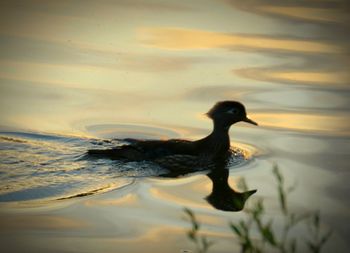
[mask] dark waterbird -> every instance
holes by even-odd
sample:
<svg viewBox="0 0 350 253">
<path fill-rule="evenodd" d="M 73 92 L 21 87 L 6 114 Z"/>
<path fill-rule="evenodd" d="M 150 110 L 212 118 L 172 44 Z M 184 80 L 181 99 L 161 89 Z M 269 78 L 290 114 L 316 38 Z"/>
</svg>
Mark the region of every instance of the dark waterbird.
<svg viewBox="0 0 350 253">
<path fill-rule="evenodd" d="M 123 139 L 127 144 L 110 149 L 96 149 L 87 151 L 90 157 L 101 158 L 106 158 L 128 162 L 131 161 L 150 161 L 168 170 L 168 173 L 160 176 L 167 177 L 175 177 L 200 170 L 211 170 L 207 175 L 213 183 L 212 192 L 205 198 L 214 208 L 225 211 L 239 211 L 243 209 L 246 201 L 256 190 L 241 192 L 237 192 L 230 187 L 228 183 L 229 170 L 225 168 L 232 153 L 230 146 L 229 129 L 232 124 L 242 121 L 255 125 L 258 124 L 247 117 L 245 108 L 241 103 L 233 101 L 223 101 L 215 104 L 206 115 L 213 120 L 213 130 L 207 137 L 194 141 L 182 140 L 178 139 L 164 140 L 147 140 Z"/>
<path fill-rule="evenodd" d="M 229 131 L 230 126 L 241 121 L 256 125 L 258 124 L 247 117 L 245 107 L 241 103 L 234 101 L 222 101 L 217 103 L 208 111 L 207 116 L 213 120 L 213 130 L 207 137 L 194 141 L 182 140 L 178 139 L 162 140 L 150 140 L 122 139 L 128 144 L 109 149 L 93 149 L 88 151 L 89 156 L 100 158 L 106 158 L 124 161 L 150 161 L 170 171 L 169 176 L 174 176 L 188 173 L 201 169 L 215 169 L 217 162 L 221 163 L 229 158 L 231 153 Z"/>
</svg>

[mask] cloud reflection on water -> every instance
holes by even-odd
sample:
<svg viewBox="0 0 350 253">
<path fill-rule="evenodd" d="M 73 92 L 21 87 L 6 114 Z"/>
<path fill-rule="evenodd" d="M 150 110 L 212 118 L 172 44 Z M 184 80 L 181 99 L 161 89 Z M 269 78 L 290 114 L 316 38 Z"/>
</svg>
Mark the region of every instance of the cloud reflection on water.
<svg viewBox="0 0 350 253">
<path fill-rule="evenodd" d="M 218 99 L 237 99 L 247 105 L 248 112 L 263 127 L 246 129 L 246 125 L 233 126 L 232 134 L 236 140 L 254 143 L 259 151 L 264 147 L 272 153 L 258 159 L 246 170 L 236 172 L 249 177 L 249 183 L 257 186 L 272 204 L 273 184 L 268 179 L 269 159 L 281 162 L 289 178 L 300 177 L 306 187 L 296 202 L 300 208 L 322 208 L 345 242 L 348 228 L 346 224 L 348 201 L 346 197 L 348 168 L 347 156 L 349 129 L 348 111 L 349 57 L 349 4 L 345 1 L 310 0 L 296 1 L 262 0 L 183 1 L 175 3 L 167 0 L 69 1 L 13 0 L 2 3 L 0 11 L 0 88 L 1 124 L 36 130 L 68 134 L 75 130 L 89 136 L 89 126 L 96 126 L 92 134 L 114 137 L 117 133 L 127 136 L 145 136 L 157 138 L 172 137 L 188 138 L 201 137 L 210 129 L 211 122 L 201 117 Z M 20 244 L 14 234 L 7 235 L 16 239 L 15 245 L 26 250 L 33 245 L 33 251 L 46 251 L 42 241 L 58 251 L 70 251 L 73 244 L 88 252 L 128 250 L 162 252 L 183 243 L 185 237 L 179 220 L 177 207 L 184 204 L 196 207 L 201 214 L 211 212 L 204 200 L 198 203 L 204 192 L 210 191 L 210 183 L 194 179 L 187 184 L 153 183 L 150 192 L 143 188 L 123 196 L 117 195 L 117 191 L 111 192 L 110 198 L 94 198 L 61 210 L 72 215 L 72 221 L 58 218 L 24 218 L 16 210 L 11 218 L 2 215 L 3 231 L 11 227 L 16 234 L 30 231 L 30 236 Z M 75 217 L 83 217 L 86 222 L 95 222 L 90 230 L 83 227 L 79 234 L 72 235 L 72 230 L 79 228 Z M 223 223 L 212 219 L 206 232 L 222 231 Z M 47 233 L 47 229 L 54 229 L 61 226 L 67 233 Z M 227 250 L 232 250 L 232 241 L 230 236 Z M 229 235 L 227 231 L 218 234 L 221 238 Z M 94 173 L 88 181 L 97 178 Z M 84 181 L 77 175 L 77 182 Z M 102 128 L 105 123 L 111 128 Z M 327 173 L 320 174 L 323 168 Z"/>
<path fill-rule="evenodd" d="M 26 215 L 22 214 L 20 215 L 12 215 L 4 217 L 0 217 L 1 226 L 0 227 L 2 232 L 14 230 L 29 230 L 33 231 L 38 230 L 52 230 L 81 229 L 88 226 L 87 220 L 80 220 L 76 218 L 71 218 L 63 216 L 55 215 L 44 215 L 30 214 Z"/>
<path fill-rule="evenodd" d="M 242 77 L 252 79 L 263 81 L 267 81 L 279 83 L 304 84 L 303 85 L 313 84 L 320 85 L 334 85 L 347 86 L 350 78 L 349 72 L 317 72 L 298 70 L 287 70 L 289 69 L 281 70 L 277 70 L 272 67 L 270 68 L 255 68 L 237 69 L 232 72 Z"/>
<path fill-rule="evenodd" d="M 255 113 L 254 118 L 259 122 L 263 122 L 262 125 L 269 127 L 284 129 L 296 130 L 305 131 L 312 131 L 313 133 L 320 132 L 325 132 L 331 134 L 348 136 L 350 133 L 350 127 L 349 122 L 345 114 L 335 115 L 325 115 L 312 113 L 288 113 L 268 112 L 266 113 Z"/>
<path fill-rule="evenodd" d="M 268 49 L 288 51 L 323 53 L 337 53 L 341 52 L 341 49 L 334 45 L 317 41 L 303 39 L 289 38 L 285 36 L 268 36 L 258 35 L 236 34 L 231 34 L 194 29 L 188 29 L 172 27 L 165 27 L 161 28 L 144 28 L 140 29 L 140 40 L 147 45 L 165 49 L 182 50 L 187 49 L 202 49 L 221 48 L 241 50 L 248 49 Z"/>
<path fill-rule="evenodd" d="M 311 0 L 293 1 L 264 0 L 252 0 L 248 1 L 230 0 L 226 0 L 224 1 L 234 7 L 242 10 L 276 18 L 284 19 L 289 21 L 294 20 L 307 22 L 326 23 L 337 23 L 348 24 L 349 19 L 348 12 L 350 5 L 345 1 L 341 0 L 329 1 L 325 0 L 315 1 Z"/>
</svg>

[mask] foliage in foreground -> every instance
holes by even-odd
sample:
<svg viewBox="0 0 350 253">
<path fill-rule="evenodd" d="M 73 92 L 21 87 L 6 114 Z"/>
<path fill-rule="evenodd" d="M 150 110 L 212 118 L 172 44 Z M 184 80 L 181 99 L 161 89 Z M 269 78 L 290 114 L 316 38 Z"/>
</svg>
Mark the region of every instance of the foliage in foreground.
<svg viewBox="0 0 350 253">
<path fill-rule="evenodd" d="M 295 189 L 295 186 L 286 188 L 284 182 L 284 177 L 280 172 L 277 165 L 273 166 L 273 174 L 277 182 L 277 189 L 279 200 L 280 210 L 284 218 L 284 226 L 282 231 L 277 232 L 273 225 L 273 219 L 267 220 L 265 216 L 265 209 L 263 199 L 258 199 L 251 208 L 247 208 L 243 211 L 247 214 L 247 218 L 236 223 L 232 222 L 229 223 L 230 228 L 235 235 L 241 248 L 241 253 L 259 253 L 268 252 L 293 253 L 298 252 L 298 245 L 299 241 L 296 237 L 291 235 L 290 231 L 299 224 L 308 227 L 309 237 L 303 239 L 310 253 L 320 253 L 322 248 L 331 235 L 330 231 L 324 234 L 321 233 L 320 222 L 320 215 L 318 211 L 311 214 L 297 214 L 289 210 L 287 200 L 288 195 Z M 204 236 L 199 235 L 200 225 L 192 211 L 186 208 L 185 212 L 189 218 L 192 225 L 191 229 L 187 233 L 189 240 L 195 244 L 195 252 L 200 253 L 206 253 L 213 243 Z M 253 229 L 259 233 L 257 234 L 252 235 Z M 248 189 L 243 180 L 243 188 Z"/>
<path fill-rule="evenodd" d="M 200 236 L 199 233 L 200 225 L 196 218 L 194 214 L 190 209 L 186 208 L 184 210 L 190 219 L 190 221 L 192 225 L 191 229 L 187 232 L 187 236 L 191 242 L 192 241 L 195 245 L 195 249 L 196 248 L 195 252 L 202 253 L 206 253 L 211 245 L 213 245 L 213 242 L 209 241 L 208 240 L 205 236 Z"/>
</svg>

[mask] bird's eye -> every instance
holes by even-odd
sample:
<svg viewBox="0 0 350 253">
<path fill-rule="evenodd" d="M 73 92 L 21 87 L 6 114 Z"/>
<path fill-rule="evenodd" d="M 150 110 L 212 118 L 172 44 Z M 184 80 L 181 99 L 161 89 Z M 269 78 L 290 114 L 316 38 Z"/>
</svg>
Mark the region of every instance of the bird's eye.
<svg viewBox="0 0 350 253">
<path fill-rule="evenodd" d="M 238 109 L 234 108 L 229 108 L 231 109 L 227 110 L 227 113 L 230 114 L 238 114 Z"/>
</svg>

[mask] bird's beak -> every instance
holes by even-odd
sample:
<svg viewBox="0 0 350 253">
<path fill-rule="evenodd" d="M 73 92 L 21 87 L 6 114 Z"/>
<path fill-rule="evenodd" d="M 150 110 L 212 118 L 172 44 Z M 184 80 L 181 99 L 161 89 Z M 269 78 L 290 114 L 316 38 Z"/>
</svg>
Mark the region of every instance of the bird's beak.
<svg viewBox="0 0 350 253">
<path fill-rule="evenodd" d="M 246 118 L 241 121 L 243 121 L 254 125 L 258 126 L 258 122 L 257 124 L 256 122 L 252 120 L 247 117 Z"/>
</svg>

